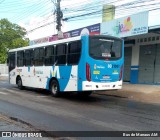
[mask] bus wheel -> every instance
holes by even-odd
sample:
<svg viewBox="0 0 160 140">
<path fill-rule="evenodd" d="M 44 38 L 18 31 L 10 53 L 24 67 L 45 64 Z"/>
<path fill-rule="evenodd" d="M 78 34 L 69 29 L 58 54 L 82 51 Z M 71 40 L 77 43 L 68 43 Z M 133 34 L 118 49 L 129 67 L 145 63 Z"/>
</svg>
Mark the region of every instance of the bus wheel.
<svg viewBox="0 0 160 140">
<path fill-rule="evenodd" d="M 20 90 L 24 89 L 23 88 L 22 81 L 20 77 L 18 77 L 17 81 L 17 85 Z"/>
<path fill-rule="evenodd" d="M 51 82 L 50 89 L 51 92 L 54 97 L 58 97 L 59 95 L 59 85 L 57 81 L 56 80 L 52 80 Z"/>
</svg>

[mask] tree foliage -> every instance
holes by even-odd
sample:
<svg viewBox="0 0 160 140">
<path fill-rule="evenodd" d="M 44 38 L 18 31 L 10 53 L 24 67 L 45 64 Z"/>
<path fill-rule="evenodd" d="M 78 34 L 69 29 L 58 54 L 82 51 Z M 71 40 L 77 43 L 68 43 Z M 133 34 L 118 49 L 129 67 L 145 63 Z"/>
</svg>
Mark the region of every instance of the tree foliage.
<svg viewBox="0 0 160 140">
<path fill-rule="evenodd" d="M 6 19 L 1 19 L 0 22 L 0 63 L 5 63 L 7 58 L 7 54 L 8 50 L 15 48 L 23 47 L 28 45 L 29 43 L 29 39 L 25 38 L 26 32 L 25 28 L 22 27 L 16 24 L 11 23 L 11 22 Z"/>
</svg>

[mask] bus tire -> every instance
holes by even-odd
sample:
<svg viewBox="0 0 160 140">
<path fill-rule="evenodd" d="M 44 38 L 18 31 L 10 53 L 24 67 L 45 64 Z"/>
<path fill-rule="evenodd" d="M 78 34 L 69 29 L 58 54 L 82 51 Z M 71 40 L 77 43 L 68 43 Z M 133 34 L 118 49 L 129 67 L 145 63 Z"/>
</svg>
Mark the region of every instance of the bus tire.
<svg viewBox="0 0 160 140">
<path fill-rule="evenodd" d="M 18 77 L 17 80 L 17 85 L 20 90 L 24 89 L 23 88 L 23 86 L 22 81 L 20 77 Z"/>
<path fill-rule="evenodd" d="M 54 97 L 58 97 L 59 95 L 59 85 L 57 81 L 56 80 L 52 80 L 50 85 L 50 89 L 51 93 Z"/>
</svg>

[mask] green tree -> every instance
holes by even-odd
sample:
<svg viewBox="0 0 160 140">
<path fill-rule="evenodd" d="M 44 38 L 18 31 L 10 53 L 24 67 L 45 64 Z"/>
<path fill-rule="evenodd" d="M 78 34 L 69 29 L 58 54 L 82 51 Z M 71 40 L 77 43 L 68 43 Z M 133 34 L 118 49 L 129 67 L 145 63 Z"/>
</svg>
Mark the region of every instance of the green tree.
<svg viewBox="0 0 160 140">
<path fill-rule="evenodd" d="M 15 48 L 17 48 L 27 46 L 29 45 L 29 39 L 25 38 L 26 33 L 26 29 L 16 24 L 11 23 L 11 22 L 6 19 L 1 19 L 0 22 L 0 63 L 5 63 L 7 59 L 7 54 L 8 50 Z"/>
</svg>

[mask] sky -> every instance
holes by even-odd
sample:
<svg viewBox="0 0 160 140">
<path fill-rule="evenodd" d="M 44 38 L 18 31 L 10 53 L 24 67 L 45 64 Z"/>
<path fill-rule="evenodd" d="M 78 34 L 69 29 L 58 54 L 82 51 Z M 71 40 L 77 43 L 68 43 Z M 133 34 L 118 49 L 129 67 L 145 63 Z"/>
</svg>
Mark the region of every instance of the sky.
<svg viewBox="0 0 160 140">
<path fill-rule="evenodd" d="M 138 12 L 145 11 L 149 10 L 149 26 L 160 25 L 160 11 L 160 0 L 61 0 L 61 9 L 63 13 L 63 19 L 69 19 L 62 22 L 62 30 L 63 32 L 75 29 L 102 22 L 102 5 L 106 4 L 111 5 L 115 5 L 116 9 L 115 14 L 115 18 L 118 18 L 134 14 Z M 29 39 L 32 40 L 44 37 L 50 36 L 57 33 L 55 26 L 56 25 L 55 20 L 55 15 L 54 17 L 55 10 L 56 0 L 0 0 L 0 19 L 6 18 L 10 21 L 26 28 L 28 35 Z"/>
</svg>

